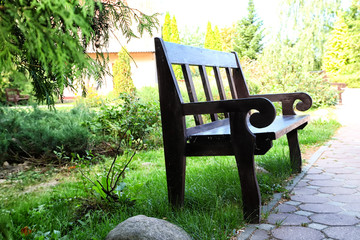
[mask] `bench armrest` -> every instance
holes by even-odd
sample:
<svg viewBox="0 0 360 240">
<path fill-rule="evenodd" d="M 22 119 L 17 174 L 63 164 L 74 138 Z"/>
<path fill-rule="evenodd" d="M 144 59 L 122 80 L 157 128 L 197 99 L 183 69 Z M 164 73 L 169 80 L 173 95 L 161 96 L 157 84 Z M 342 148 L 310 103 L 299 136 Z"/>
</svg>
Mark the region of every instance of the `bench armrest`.
<svg viewBox="0 0 360 240">
<path fill-rule="evenodd" d="M 296 109 L 300 111 L 304 111 L 309 110 L 312 105 L 312 98 L 307 93 L 301 92 L 297 92 L 293 93 L 286 93 L 272 94 L 252 95 L 248 97 L 253 98 L 263 97 L 268 99 L 273 102 L 280 102 L 282 103 L 282 107 L 283 115 L 296 115 L 295 111 L 294 110 L 294 104 L 296 100 L 300 100 L 296 105 Z"/>
<path fill-rule="evenodd" d="M 274 106 L 268 99 L 264 98 L 243 98 L 243 99 L 212 101 L 205 102 L 187 103 L 182 104 L 183 110 L 183 115 L 209 114 L 214 113 L 241 113 L 248 114 L 252 110 L 257 110 L 250 115 L 250 123 L 254 126 L 260 128 L 265 127 L 271 124 L 274 120 L 276 116 L 276 111 Z"/>
</svg>

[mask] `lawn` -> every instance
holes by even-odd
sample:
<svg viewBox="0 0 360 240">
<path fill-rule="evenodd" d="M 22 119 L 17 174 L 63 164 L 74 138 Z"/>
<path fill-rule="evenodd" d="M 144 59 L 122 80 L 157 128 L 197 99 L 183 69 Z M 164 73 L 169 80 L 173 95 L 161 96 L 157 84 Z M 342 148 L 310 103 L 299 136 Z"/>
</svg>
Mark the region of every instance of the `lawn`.
<svg viewBox="0 0 360 240">
<path fill-rule="evenodd" d="M 0 239 L 103 239 L 119 223 L 132 216 L 143 215 L 164 219 L 181 227 L 195 239 L 228 239 L 245 224 L 242 214 L 241 189 L 234 157 L 188 157 L 187 162 L 185 204 L 182 209 L 172 209 L 168 204 L 163 149 L 159 147 L 160 127 L 152 124 L 151 131 L 145 133 L 140 131 L 144 126 L 134 125 L 130 134 L 148 134 L 148 149 L 138 151 L 126 169 L 117 193 L 119 199 L 116 203 L 103 199 L 92 182 L 103 179 L 113 161 L 113 156 L 103 156 L 99 150 L 107 145 L 101 144 L 96 147 L 99 135 L 104 134 L 102 140 L 116 137 L 114 122 L 104 120 L 116 119 L 117 115 L 127 118 L 124 112 L 113 106 L 97 109 L 96 114 L 78 108 L 51 113 L 44 110 L 33 113 L 27 111 L 22 114 L 30 121 L 22 125 L 21 111 L 10 112 L 3 111 L 7 117 L 0 121 L 2 128 L 13 126 L 15 138 L 9 138 L 6 131 L 0 131 L 5 140 L 0 143 L 1 148 L 8 146 L 10 152 L 17 149 L 36 156 L 35 149 L 43 150 L 43 145 L 54 147 L 52 156 L 50 149 L 45 149 L 48 154 L 38 154 L 40 161 L 12 166 L 0 174 L 1 181 L 0 186 Z M 257 174 L 263 203 L 267 203 L 275 192 L 282 192 L 286 195 L 285 187 L 291 177 L 286 136 L 274 142 L 274 146 L 265 156 L 256 156 L 256 164 L 269 172 Z M 302 151 L 310 150 L 329 140 L 339 126 L 338 122 L 331 120 L 325 121 L 317 120 L 310 123 L 299 135 Z M 135 120 L 131 118 L 131 122 L 154 122 L 152 113 L 147 112 L 149 108 L 140 108 L 131 102 L 128 109 L 122 105 L 122 109 L 142 111 L 140 115 L 144 117 Z M 22 128 L 36 131 L 25 135 L 28 145 L 34 147 L 27 149 L 25 145 L 15 146 L 23 136 Z M 123 154 L 114 166 L 121 171 L 129 157 Z M 88 150 L 78 154 L 68 152 L 74 151 L 85 145 L 92 146 L 93 152 Z M 78 144 L 58 146 L 64 139 Z M 91 129 L 91 133 L 96 136 L 95 141 L 83 128 Z M 114 128 L 111 132 L 105 129 L 105 125 Z M 68 128 L 76 129 L 73 137 Z M 89 121 L 95 116 L 99 117 L 95 122 Z M 128 122 L 124 121 L 124 126 L 129 127 Z M 48 160 L 52 157 L 60 161 Z M 38 121 L 34 126 L 29 123 Z M 116 130 L 123 125 L 117 124 Z M 82 139 L 77 137 L 81 133 Z"/>
</svg>

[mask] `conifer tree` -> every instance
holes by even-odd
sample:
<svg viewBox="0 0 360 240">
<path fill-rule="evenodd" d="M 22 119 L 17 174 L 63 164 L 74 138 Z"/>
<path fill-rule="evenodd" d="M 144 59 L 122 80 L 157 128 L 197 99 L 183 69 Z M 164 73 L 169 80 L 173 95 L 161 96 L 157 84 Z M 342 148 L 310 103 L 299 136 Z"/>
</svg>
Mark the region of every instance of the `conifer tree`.
<svg viewBox="0 0 360 240">
<path fill-rule="evenodd" d="M 214 43 L 213 44 L 214 40 L 214 33 L 212 29 L 211 23 L 209 22 L 208 21 L 206 33 L 205 37 L 204 48 L 211 49 L 213 49 Z"/>
<path fill-rule="evenodd" d="M 162 37 L 164 40 L 165 41 L 170 41 L 171 39 L 171 18 L 169 12 L 167 12 L 165 16 L 164 24 L 163 26 L 162 33 Z"/>
<path fill-rule="evenodd" d="M 344 19 L 343 14 L 340 14 L 337 20 L 334 24 L 334 27 L 330 35 L 325 44 L 325 53 L 323 57 L 323 63 L 322 68 L 326 71 L 333 74 L 343 69 L 345 65 L 349 62 L 349 52 L 350 48 L 349 37 L 349 32 L 348 27 Z"/>
<path fill-rule="evenodd" d="M 245 56 L 251 59 L 257 59 L 257 55 L 262 51 L 263 46 L 261 42 L 263 38 L 263 30 L 261 29 L 262 21 L 257 17 L 253 0 L 249 0 L 248 6 L 247 11 L 248 9 L 248 15 L 236 24 L 236 32 L 234 36 L 234 49 L 238 54 L 240 58 Z"/>
<path fill-rule="evenodd" d="M 115 62 L 113 68 L 113 85 L 114 83 L 113 89 L 116 94 L 125 93 L 123 92 L 131 94 L 135 91 L 135 87 L 133 81 L 131 77 L 131 71 L 130 58 L 129 54 L 125 48 L 121 48 L 123 49 L 118 53 L 118 58 Z"/>
<path fill-rule="evenodd" d="M 171 18 L 170 14 L 167 12 L 165 16 L 164 27 L 163 25 L 162 33 L 163 39 L 166 41 L 176 43 L 180 43 L 179 30 L 178 32 L 177 22 L 175 16 L 174 16 Z M 176 79 L 183 79 L 183 75 L 182 73 L 181 66 L 177 65 L 174 65 L 173 67 Z"/>
<path fill-rule="evenodd" d="M 180 43 L 180 39 L 179 34 L 177 23 L 175 16 L 174 15 L 171 21 L 170 30 L 171 28 L 171 33 L 170 42 L 176 43 Z"/>
<path fill-rule="evenodd" d="M 346 23 L 348 27 L 348 38 L 349 50 L 345 53 L 348 58 L 345 66 L 342 67 L 337 73 L 337 75 L 334 81 L 343 82 L 347 83 L 349 87 L 353 87 L 360 88 L 360 43 L 359 45 L 360 39 L 360 0 L 353 0 L 349 9 L 346 13 L 344 17 Z"/>
<path fill-rule="evenodd" d="M 214 29 L 214 44 L 213 49 L 216 50 L 221 51 L 222 49 L 222 44 L 220 32 L 217 26 L 215 26 Z"/>
<path fill-rule="evenodd" d="M 348 22 L 349 28 L 350 47 L 351 51 L 349 54 L 350 54 L 349 65 L 353 65 L 349 68 L 357 72 L 358 79 L 359 85 L 360 87 L 360 32 L 360 0 L 353 0 L 352 4 L 350 8 L 350 18 Z"/>
<path fill-rule="evenodd" d="M 212 23 L 208 22 L 207 27 L 207 31 L 206 31 L 204 47 L 208 49 L 219 50 L 219 51 L 222 50 L 222 45 L 220 32 L 217 26 L 214 27 L 214 30 L 212 29 L 211 24 Z"/>
</svg>

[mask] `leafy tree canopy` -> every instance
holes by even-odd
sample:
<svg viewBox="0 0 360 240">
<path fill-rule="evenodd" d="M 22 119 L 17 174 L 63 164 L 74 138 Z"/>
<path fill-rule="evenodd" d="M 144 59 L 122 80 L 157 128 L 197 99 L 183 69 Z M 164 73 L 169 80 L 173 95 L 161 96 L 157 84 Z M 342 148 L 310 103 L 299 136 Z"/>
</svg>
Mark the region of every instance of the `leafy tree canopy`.
<svg viewBox="0 0 360 240">
<path fill-rule="evenodd" d="M 99 49 L 108 43 L 110 33 L 116 29 L 120 30 L 128 42 L 132 38 L 141 36 L 145 31 L 151 34 L 158 25 L 157 15 L 147 15 L 126 5 L 125 1 L 97 0 L 80 1 L 76 0 L 43 0 L 39 1 L 25 0 L 0 0 L 0 86 L 5 80 L 10 81 L 19 77 L 25 77 L 32 83 L 35 96 L 39 102 L 45 101 L 49 105 L 54 104 L 54 97 L 61 96 L 63 88 L 68 86 L 73 88 L 78 84 L 84 88 L 84 77 L 93 76 L 98 82 L 107 72 L 106 67 L 106 59 Z M 97 52 L 96 60 L 92 59 L 84 52 L 91 47 Z M 134 23 L 138 29 L 133 30 Z"/>
<path fill-rule="evenodd" d="M 340 0 L 314 0 L 310 1 L 296 0 L 284 0 L 281 2 L 282 14 L 282 24 L 280 32 L 282 40 L 288 39 L 298 47 L 302 49 L 303 55 L 301 58 L 307 58 L 310 60 L 305 64 L 308 64 L 308 71 L 316 70 L 320 70 L 322 63 L 322 59 L 324 52 L 324 44 L 329 34 L 336 19 L 336 14 L 340 7 Z M 309 56 L 311 56 L 311 62 L 309 57 Z"/>
</svg>

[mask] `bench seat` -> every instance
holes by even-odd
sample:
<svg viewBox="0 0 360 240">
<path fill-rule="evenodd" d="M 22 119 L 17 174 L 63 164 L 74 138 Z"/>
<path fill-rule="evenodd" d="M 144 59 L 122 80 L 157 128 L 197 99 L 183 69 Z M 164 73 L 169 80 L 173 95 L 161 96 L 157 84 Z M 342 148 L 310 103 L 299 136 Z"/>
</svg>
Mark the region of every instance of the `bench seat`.
<svg viewBox="0 0 360 240">
<path fill-rule="evenodd" d="M 201 125 L 187 129 L 187 134 L 186 156 L 207 156 L 209 155 L 222 156 L 234 155 L 234 151 L 232 146 L 229 142 L 231 137 L 229 120 L 227 117 L 226 119 L 220 120 L 206 124 Z M 255 155 L 263 155 L 272 147 L 272 140 L 275 140 L 296 129 L 301 129 L 305 127 L 310 118 L 310 115 L 288 115 L 286 116 L 277 116 L 272 124 L 264 128 L 256 128 L 250 124 L 248 125 L 250 130 L 256 137 Z"/>
<path fill-rule="evenodd" d="M 262 128 L 257 128 L 249 124 L 249 128 L 251 132 L 257 136 L 265 136 L 272 140 L 276 140 L 290 131 L 296 129 L 305 123 L 309 121 L 311 115 L 290 115 L 286 116 L 277 116 L 272 124 L 266 127 Z M 201 125 L 188 129 L 188 137 L 189 141 L 194 141 L 199 138 L 204 137 L 206 138 L 211 137 L 226 136 L 230 136 L 230 129 L 229 120 L 228 118 L 221 120 L 216 122 L 212 122 L 207 124 Z"/>
</svg>

